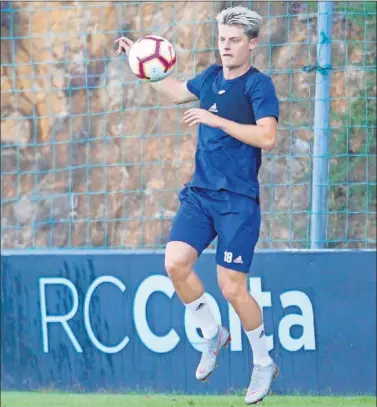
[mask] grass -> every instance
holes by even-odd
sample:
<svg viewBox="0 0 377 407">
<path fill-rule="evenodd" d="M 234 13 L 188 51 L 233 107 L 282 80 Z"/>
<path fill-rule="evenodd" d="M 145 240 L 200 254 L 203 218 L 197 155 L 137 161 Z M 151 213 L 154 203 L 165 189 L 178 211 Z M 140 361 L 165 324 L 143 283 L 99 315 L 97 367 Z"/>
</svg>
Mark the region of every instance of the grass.
<svg viewBox="0 0 377 407">
<path fill-rule="evenodd" d="M 195 407 L 240 407 L 244 405 L 242 396 L 192 396 L 158 395 L 121 395 L 99 394 L 79 394 L 79 395 L 59 393 L 32 393 L 10 392 L 2 392 L 1 397 L 1 407 L 153 407 L 186 407 L 190 406 Z M 370 397 L 287 397 L 269 396 L 261 405 L 261 407 L 265 406 L 286 407 L 308 407 L 312 406 L 321 407 L 363 407 L 376 406 L 376 397 Z"/>
</svg>

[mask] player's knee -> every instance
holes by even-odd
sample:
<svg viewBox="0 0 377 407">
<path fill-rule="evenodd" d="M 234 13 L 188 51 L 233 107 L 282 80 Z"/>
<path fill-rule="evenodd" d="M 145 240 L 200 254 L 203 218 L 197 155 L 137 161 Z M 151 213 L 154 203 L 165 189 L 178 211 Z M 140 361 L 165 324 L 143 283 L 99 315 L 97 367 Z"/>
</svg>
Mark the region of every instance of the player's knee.
<svg viewBox="0 0 377 407">
<path fill-rule="evenodd" d="M 235 303 L 243 298 L 248 295 L 248 291 L 246 277 L 241 274 L 233 274 L 236 272 L 231 272 L 230 277 L 228 274 L 229 272 L 220 269 L 218 276 L 219 286 L 225 299 L 231 303 Z"/>
<path fill-rule="evenodd" d="M 170 278 L 175 281 L 184 280 L 186 279 L 192 270 L 192 267 L 197 258 L 197 254 L 194 248 L 183 242 L 169 242 L 166 248 L 165 261 L 165 268 Z"/>
<path fill-rule="evenodd" d="M 230 302 L 232 303 L 233 302 L 238 298 L 239 298 L 240 292 L 240 287 L 238 284 L 232 283 L 225 283 L 221 288 L 222 293 L 225 299 Z"/>
<path fill-rule="evenodd" d="M 173 255 L 167 255 L 165 259 L 165 268 L 167 272 L 171 279 L 176 280 L 185 279 L 191 271 L 192 266 L 189 257 L 184 255 L 177 253 Z"/>
</svg>

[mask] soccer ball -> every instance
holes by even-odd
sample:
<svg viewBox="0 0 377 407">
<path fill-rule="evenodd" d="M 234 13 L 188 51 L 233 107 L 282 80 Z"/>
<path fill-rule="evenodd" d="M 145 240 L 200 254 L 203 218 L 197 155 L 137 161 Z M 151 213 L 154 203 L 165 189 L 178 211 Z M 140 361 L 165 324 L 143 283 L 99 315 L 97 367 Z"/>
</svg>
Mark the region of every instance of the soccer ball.
<svg viewBox="0 0 377 407">
<path fill-rule="evenodd" d="M 169 41 L 162 37 L 150 35 L 140 39 L 133 44 L 129 52 L 129 65 L 133 73 L 139 78 L 146 81 L 157 82 L 169 76 L 174 70 L 176 63 L 176 56 L 174 48 Z"/>
</svg>

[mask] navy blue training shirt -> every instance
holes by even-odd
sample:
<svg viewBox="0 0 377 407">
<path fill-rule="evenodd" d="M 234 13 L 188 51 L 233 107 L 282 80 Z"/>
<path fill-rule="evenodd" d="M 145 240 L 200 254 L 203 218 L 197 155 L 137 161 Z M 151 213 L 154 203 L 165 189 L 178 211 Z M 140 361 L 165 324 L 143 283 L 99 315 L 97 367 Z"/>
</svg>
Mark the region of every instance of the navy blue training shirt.
<svg viewBox="0 0 377 407">
<path fill-rule="evenodd" d="M 223 74 L 223 69 L 221 65 L 212 65 L 202 73 L 187 82 L 187 89 L 200 100 L 200 107 L 224 118 L 242 124 L 256 124 L 256 120 L 266 117 L 279 117 L 279 105 L 272 79 L 251 66 L 248 72 L 237 78 L 225 81 Z M 200 124 L 198 132 L 198 140 L 195 158 L 195 171 L 189 186 L 218 190 L 223 189 L 255 198 L 259 196 L 259 189 L 258 174 L 261 163 L 261 149 L 242 142 L 224 132 L 223 130 Z"/>
</svg>

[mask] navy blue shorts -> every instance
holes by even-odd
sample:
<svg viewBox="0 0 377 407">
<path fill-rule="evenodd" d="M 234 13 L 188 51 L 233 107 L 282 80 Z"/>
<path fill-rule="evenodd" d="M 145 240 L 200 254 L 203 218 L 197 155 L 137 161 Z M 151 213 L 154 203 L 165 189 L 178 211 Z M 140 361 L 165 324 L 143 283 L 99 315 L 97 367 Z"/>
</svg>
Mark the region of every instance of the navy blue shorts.
<svg viewBox="0 0 377 407">
<path fill-rule="evenodd" d="M 186 187 L 178 194 L 181 204 L 178 212 L 172 224 L 169 241 L 182 241 L 195 248 L 199 256 L 218 235 L 218 241 L 216 258 L 217 264 L 236 271 L 249 272 L 255 248 L 259 237 L 261 218 L 259 200 L 224 190 L 217 191 L 193 187 Z"/>
</svg>

